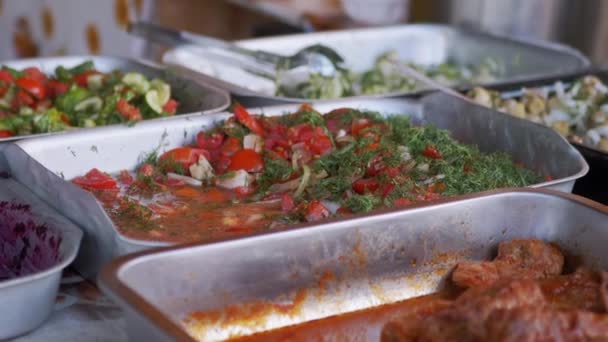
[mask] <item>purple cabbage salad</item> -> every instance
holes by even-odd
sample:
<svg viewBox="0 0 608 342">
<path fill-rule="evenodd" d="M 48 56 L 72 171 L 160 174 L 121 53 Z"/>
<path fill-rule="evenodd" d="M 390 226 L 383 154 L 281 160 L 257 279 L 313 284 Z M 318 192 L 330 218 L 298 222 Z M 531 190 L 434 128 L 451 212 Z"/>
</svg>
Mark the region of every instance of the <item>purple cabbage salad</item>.
<svg viewBox="0 0 608 342">
<path fill-rule="evenodd" d="M 0 280 L 5 280 L 27 275 L 47 269 L 58 263 L 60 259 L 59 249 L 62 239 L 60 232 L 50 228 L 44 223 L 37 223 L 29 205 L 15 202 L 0 201 Z"/>
</svg>

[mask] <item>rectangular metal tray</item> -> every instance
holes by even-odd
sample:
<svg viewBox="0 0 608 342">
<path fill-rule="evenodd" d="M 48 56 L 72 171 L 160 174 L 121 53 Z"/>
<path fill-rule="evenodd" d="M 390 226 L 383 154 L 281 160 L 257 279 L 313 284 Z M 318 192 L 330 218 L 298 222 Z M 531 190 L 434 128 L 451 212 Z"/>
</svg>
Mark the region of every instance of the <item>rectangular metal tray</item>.
<svg viewBox="0 0 608 342">
<path fill-rule="evenodd" d="M 593 147 L 571 141 L 569 142 L 583 155 L 590 167 L 589 173 L 577 181 L 573 192 L 608 205 L 608 183 L 606 180 L 606 174 L 608 174 L 608 153 Z M 553 89 L 556 82 L 560 81 L 566 84 L 570 83 L 586 75 L 595 75 L 605 83 L 608 83 L 608 69 L 597 68 L 593 68 L 581 72 L 571 73 L 558 76 L 539 78 L 523 82 L 514 82 L 501 85 L 491 86 L 487 88 L 507 94 L 509 98 L 517 97 L 521 92 L 523 88 L 527 88 L 548 87 L 548 89 Z"/>
<path fill-rule="evenodd" d="M 536 238 L 556 243 L 569 255 L 580 257 L 581 264 L 603 269 L 608 268 L 608 207 L 574 195 L 546 190 L 519 189 L 498 191 L 469 196 L 403 211 L 391 211 L 354 220 L 345 219 L 308 228 L 206 245 L 192 245 L 124 257 L 114 261 L 103 270 L 100 276 L 101 289 L 125 309 L 129 336 L 133 340 L 151 341 L 192 340 L 179 322 L 192 311 L 215 311 L 249 303 L 282 303 L 284 308 L 296 303 L 294 310 L 261 310 L 253 317 L 239 319 L 238 310 L 230 310 L 230 321 L 200 329 L 199 340 L 216 340 L 270 330 L 394 302 L 438 291 L 455 264 L 464 259 L 490 259 L 499 242 L 515 238 Z M 364 340 L 379 341 L 380 326 L 366 332 Z"/>
<path fill-rule="evenodd" d="M 356 71 L 360 71 L 372 66 L 377 56 L 390 50 L 396 51 L 402 59 L 425 65 L 431 65 L 451 61 L 461 65 L 478 64 L 489 57 L 504 65 L 505 73 L 495 84 L 517 80 L 522 81 L 532 78 L 576 71 L 588 66 L 589 60 L 575 49 L 555 43 L 510 38 L 438 24 L 410 24 L 400 26 L 290 35 L 238 41 L 238 45 L 248 48 L 290 55 L 307 46 L 320 43 L 333 48 L 344 57 L 346 66 Z M 306 99 L 280 97 L 274 96 L 273 82 L 263 78 L 253 76 L 215 60 L 190 56 L 186 48 L 177 48 L 164 53 L 163 62 L 172 65 L 178 65 L 196 74 L 197 78 L 226 89 L 238 96 L 256 97 L 263 104 L 272 101 L 306 102 Z M 368 98 L 405 95 L 405 92 L 372 96 L 360 96 L 360 98 Z"/>
<path fill-rule="evenodd" d="M 97 69 L 104 72 L 115 70 L 140 72 L 148 77 L 164 79 L 171 87 L 173 96 L 180 104 L 177 115 L 181 116 L 185 115 L 189 116 L 219 112 L 227 108 L 230 103 L 230 97 L 227 92 L 201 80 L 195 81 L 168 69 L 157 65 L 149 61 L 128 59 L 119 57 L 95 56 L 70 56 L 66 57 L 50 57 L 14 60 L 15 61 L 0 61 L 0 66 L 5 65 L 19 70 L 29 67 L 37 67 L 46 74 L 52 74 L 57 66 L 72 67 L 89 60 L 94 62 Z M 7 138 L 0 138 L 0 143 L 34 137 L 61 134 L 65 132 L 48 133 L 18 136 Z M 152 120 L 169 120 L 176 117 L 166 117 Z M 95 128 L 78 128 L 81 129 L 90 130 Z"/>
<path fill-rule="evenodd" d="M 58 263 L 48 269 L 27 275 L 0 282 L 0 339 L 12 338 L 27 332 L 41 325 L 48 317 L 52 311 L 59 287 L 62 271 L 76 258 L 83 233 L 78 227 L 44 203 L 26 188 L 12 179 L 7 179 L 0 177 L 0 201 L 8 201 L 14 203 L 30 205 L 32 218 L 39 223 L 46 223 L 48 227 L 61 233 L 62 239 L 59 251 L 61 259 Z"/>
<path fill-rule="evenodd" d="M 10 161 L 11 171 L 20 182 L 27 186 L 44 200 L 85 229 L 83 248 L 86 252 L 88 268 L 78 270 L 87 275 L 96 274 L 102 264 L 116 256 L 147 248 L 163 246 L 168 243 L 133 240 L 120 235 L 100 204 L 92 194 L 66 181 L 83 174 L 95 167 L 109 173 L 114 173 L 124 169 L 133 170 L 144 155 L 160 147 L 160 152 L 186 144 L 191 144 L 199 131 L 231 116 L 228 112 L 203 116 L 161 122 L 144 122 L 134 127 L 107 127 L 88 132 L 71 132 L 63 135 L 23 141 L 7 148 L 6 154 Z M 320 112 L 327 112 L 335 108 L 349 107 L 372 110 L 385 114 L 401 114 L 410 116 L 414 124 L 432 124 L 452 132 L 455 138 L 465 143 L 478 145 L 485 152 L 504 151 L 510 153 L 516 161 L 543 174 L 552 176 L 554 180 L 537 184 L 532 187 L 548 187 L 570 192 L 576 179 L 586 174 L 588 168 L 582 156 L 557 133 L 546 127 L 495 112 L 462 99 L 439 93 L 432 93 L 418 101 L 405 99 L 343 100 L 314 105 Z M 297 110 L 298 105 L 255 108 L 251 112 L 274 116 Z"/>
</svg>

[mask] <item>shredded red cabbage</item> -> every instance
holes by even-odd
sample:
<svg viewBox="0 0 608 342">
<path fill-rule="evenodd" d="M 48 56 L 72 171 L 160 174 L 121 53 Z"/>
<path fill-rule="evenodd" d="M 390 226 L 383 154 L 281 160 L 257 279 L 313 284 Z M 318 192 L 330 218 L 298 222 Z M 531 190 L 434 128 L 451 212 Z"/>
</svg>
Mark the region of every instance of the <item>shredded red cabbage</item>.
<svg viewBox="0 0 608 342">
<path fill-rule="evenodd" d="M 62 238 L 59 232 L 48 227 L 45 223 L 37 224 L 29 205 L 5 201 L 0 201 L 0 281 L 26 275 L 50 268 L 60 260 L 59 249 Z"/>
</svg>

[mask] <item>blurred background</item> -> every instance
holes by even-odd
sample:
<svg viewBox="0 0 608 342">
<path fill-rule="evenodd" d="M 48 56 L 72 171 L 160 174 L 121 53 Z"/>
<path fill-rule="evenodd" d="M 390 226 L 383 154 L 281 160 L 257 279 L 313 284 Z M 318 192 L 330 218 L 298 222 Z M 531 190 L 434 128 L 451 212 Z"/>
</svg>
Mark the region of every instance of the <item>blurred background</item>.
<svg viewBox="0 0 608 342">
<path fill-rule="evenodd" d="M 608 64 L 608 44 L 604 44 L 608 35 L 608 1 L 596 0 L 575 1 L 561 0 L 517 0 L 503 1 L 481 0 L 326 0 L 164 0 L 0 0 L 0 59 L 72 54 L 101 54 L 140 57 L 158 57 L 160 50 L 124 33 L 127 23 L 132 20 L 148 20 L 172 27 L 232 40 L 264 36 L 359 27 L 390 25 L 411 22 L 442 22 L 475 28 L 495 33 L 535 39 L 546 39 L 565 43 L 581 50 L 596 64 Z"/>
</svg>

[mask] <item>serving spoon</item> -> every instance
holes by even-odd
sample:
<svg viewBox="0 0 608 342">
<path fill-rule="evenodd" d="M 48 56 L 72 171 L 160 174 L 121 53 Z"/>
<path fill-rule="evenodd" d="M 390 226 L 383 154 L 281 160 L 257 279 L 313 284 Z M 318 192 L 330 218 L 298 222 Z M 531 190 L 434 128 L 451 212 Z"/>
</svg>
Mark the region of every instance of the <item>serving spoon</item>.
<svg viewBox="0 0 608 342">
<path fill-rule="evenodd" d="M 128 33 L 152 41 L 171 46 L 177 46 L 192 45 L 206 48 L 206 52 L 218 55 L 222 62 L 227 62 L 245 70 L 264 77 L 276 80 L 281 72 L 281 81 L 287 79 L 291 80 L 300 79 L 303 74 L 319 74 L 325 77 L 332 77 L 337 74 L 337 69 L 345 60 L 334 50 L 326 46 L 318 44 L 307 47 L 290 56 L 284 56 L 264 51 L 247 49 L 223 40 L 185 31 L 178 31 L 142 21 L 129 24 Z M 292 77 L 283 77 L 292 73 Z"/>
</svg>

